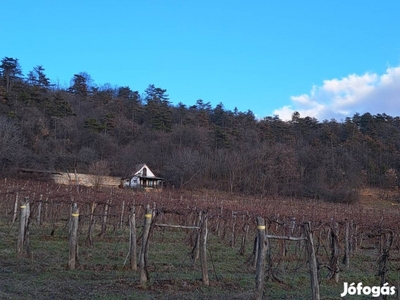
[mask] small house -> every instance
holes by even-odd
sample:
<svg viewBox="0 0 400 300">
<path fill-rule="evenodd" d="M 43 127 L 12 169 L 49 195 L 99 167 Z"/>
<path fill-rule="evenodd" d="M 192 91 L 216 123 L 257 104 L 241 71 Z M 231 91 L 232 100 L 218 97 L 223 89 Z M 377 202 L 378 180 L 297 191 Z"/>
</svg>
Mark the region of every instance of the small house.
<svg viewBox="0 0 400 300">
<path fill-rule="evenodd" d="M 164 182 L 163 178 L 155 176 L 155 174 L 151 171 L 147 165 L 143 163 L 144 164 L 139 164 L 135 166 L 133 173 L 128 178 L 124 180 L 124 187 L 131 188 L 143 188 L 147 189 L 160 188 L 163 186 L 163 182 Z"/>
</svg>

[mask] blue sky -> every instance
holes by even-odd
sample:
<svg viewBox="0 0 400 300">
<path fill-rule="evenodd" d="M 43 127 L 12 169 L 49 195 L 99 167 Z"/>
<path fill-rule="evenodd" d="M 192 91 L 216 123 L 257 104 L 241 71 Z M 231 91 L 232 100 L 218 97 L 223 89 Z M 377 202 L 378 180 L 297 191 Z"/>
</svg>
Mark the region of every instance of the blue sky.
<svg viewBox="0 0 400 300">
<path fill-rule="evenodd" d="M 321 120 L 335 118 L 339 121 L 357 112 L 386 113 L 393 116 L 400 115 L 400 2 L 396 0 L 379 2 L 375 0 L 299 1 L 277 0 L 273 1 L 203 0 L 94 1 L 90 0 L 78 1 L 12 0 L 3 5 L 2 26 L 0 33 L 0 57 L 18 58 L 25 75 L 37 65 L 43 65 L 50 80 L 68 87 L 73 74 L 86 71 L 98 86 L 108 83 L 143 92 L 149 84 L 166 89 L 173 104 L 182 103 L 192 106 L 200 98 L 214 106 L 221 102 L 231 111 L 236 107 L 241 111 L 251 110 L 259 118 L 276 114 L 283 119 L 289 119 L 293 111 L 299 111 L 302 117 L 308 115 Z"/>
</svg>

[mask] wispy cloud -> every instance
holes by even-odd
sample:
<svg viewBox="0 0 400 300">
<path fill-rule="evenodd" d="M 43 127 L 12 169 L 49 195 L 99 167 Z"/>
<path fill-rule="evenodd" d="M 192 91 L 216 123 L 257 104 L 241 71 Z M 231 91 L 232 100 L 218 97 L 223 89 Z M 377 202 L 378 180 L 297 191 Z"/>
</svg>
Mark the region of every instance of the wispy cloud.
<svg viewBox="0 0 400 300">
<path fill-rule="evenodd" d="M 334 118 L 340 121 L 346 117 L 351 116 L 357 112 L 361 114 L 367 112 L 372 114 L 383 113 L 394 116 L 400 115 L 400 66 L 388 68 L 384 74 L 380 75 L 373 73 L 368 73 L 361 75 L 352 74 L 342 79 L 338 79 L 324 80 L 322 86 L 313 86 L 309 94 L 304 94 L 291 97 L 292 104 L 275 110 L 273 115 L 278 115 L 283 120 L 290 120 L 293 112 L 298 111 L 302 117 L 308 116 L 316 118 L 321 121 L 325 119 L 330 119 Z"/>
</svg>

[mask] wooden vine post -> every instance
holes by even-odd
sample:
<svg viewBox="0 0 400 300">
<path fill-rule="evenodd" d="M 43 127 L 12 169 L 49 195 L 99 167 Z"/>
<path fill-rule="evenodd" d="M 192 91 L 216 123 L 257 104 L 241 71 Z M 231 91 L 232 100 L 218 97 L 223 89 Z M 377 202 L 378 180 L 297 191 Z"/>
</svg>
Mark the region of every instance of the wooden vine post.
<svg viewBox="0 0 400 300">
<path fill-rule="evenodd" d="M 103 218 L 102 222 L 101 231 L 99 235 L 100 237 L 104 237 L 106 233 L 107 227 L 107 221 L 109 210 L 109 208 L 111 201 L 110 199 L 107 199 L 105 204 L 104 205 Z"/>
<path fill-rule="evenodd" d="M 16 194 L 14 204 L 14 210 L 13 215 L 12 224 L 14 224 L 17 218 L 18 206 L 19 200 L 18 202 L 19 198 L 19 194 L 17 191 Z"/>
<path fill-rule="evenodd" d="M 137 252 L 137 246 L 136 242 L 137 236 L 136 228 L 135 211 L 135 206 L 132 205 L 131 210 L 131 214 L 129 217 L 130 237 L 130 243 L 129 247 L 130 251 L 129 250 L 130 260 L 130 264 L 131 268 L 133 271 L 137 271 L 137 256 L 136 258 Z"/>
<path fill-rule="evenodd" d="M 249 229 L 249 225 L 247 224 L 245 224 L 243 228 L 243 233 L 242 237 L 241 246 L 239 250 L 239 254 L 243 256 L 244 256 L 245 252 L 246 245 Z"/>
<path fill-rule="evenodd" d="M 40 195 L 40 199 L 38 204 L 37 213 L 37 223 L 40 227 L 42 223 L 42 206 L 43 202 L 42 204 L 43 195 L 41 193 Z"/>
<path fill-rule="evenodd" d="M 339 226 L 338 222 L 333 222 L 333 225 L 330 230 L 329 240 L 330 244 L 331 251 L 330 266 L 330 275 L 329 273 L 330 278 L 335 280 L 335 282 L 339 282 L 339 274 L 340 270 L 339 265 L 339 240 L 338 242 L 339 236 Z"/>
<path fill-rule="evenodd" d="M 254 240 L 253 247 L 253 262 L 252 266 L 255 271 L 257 268 L 258 255 L 259 243 L 259 239 L 258 234 L 257 234 Z"/>
<path fill-rule="evenodd" d="M 208 270 L 207 261 L 207 237 L 208 233 L 207 222 L 207 213 L 203 212 L 201 218 L 200 239 L 200 258 L 202 274 L 202 280 L 204 284 L 208 286 L 209 284 Z"/>
<path fill-rule="evenodd" d="M 194 246 L 192 252 L 192 256 L 193 266 L 195 266 L 197 260 L 198 261 L 200 257 L 200 231 L 202 219 L 202 213 L 203 212 L 199 211 L 197 221 L 194 225 L 194 226 L 198 227 L 197 233 L 195 237 Z"/>
<path fill-rule="evenodd" d="M 121 212 L 120 221 L 119 228 L 123 228 L 124 215 L 125 209 L 125 202 L 123 199 L 122 203 Z"/>
<path fill-rule="evenodd" d="M 140 254 L 139 259 L 140 285 L 145 285 L 149 278 L 149 275 L 147 269 L 147 262 L 149 246 L 149 236 L 150 228 L 152 220 L 152 211 L 149 206 L 148 204 L 145 211 L 145 217 L 142 236 L 142 242 Z"/>
<path fill-rule="evenodd" d="M 256 291 L 256 300 L 262 299 L 264 287 L 264 281 L 265 259 L 266 250 L 265 243 L 265 230 L 266 228 L 264 219 L 261 217 L 257 217 L 257 244 L 256 255 L 257 259 L 256 266 L 256 275 L 255 279 Z"/>
<path fill-rule="evenodd" d="M 388 264 L 389 258 L 389 252 L 393 243 L 394 235 L 393 231 L 389 230 L 385 230 L 381 233 L 380 246 L 380 253 L 381 255 L 379 260 L 378 267 L 379 268 L 378 273 L 380 277 L 380 282 L 382 287 L 387 281 L 387 273 L 389 270 Z M 381 298 L 385 299 L 388 297 L 384 296 Z"/>
<path fill-rule="evenodd" d="M 345 227 L 345 253 L 343 261 L 347 268 L 349 268 L 351 246 L 350 245 L 350 239 L 351 241 L 350 234 L 350 224 L 348 220 L 346 220 Z"/>
<path fill-rule="evenodd" d="M 232 211 L 232 230 L 230 244 L 231 248 L 234 248 L 236 241 L 236 212 Z"/>
<path fill-rule="evenodd" d="M 93 247 L 93 242 L 92 237 L 94 221 L 95 221 L 94 214 L 97 203 L 93 201 L 91 205 L 90 215 L 89 219 L 88 232 L 87 236 L 86 243 L 88 246 L 89 247 Z"/>
<path fill-rule="evenodd" d="M 71 212 L 70 221 L 69 243 L 69 254 L 68 269 L 70 270 L 74 270 L 76 266 L 77 257 L 78 253 L 78 232 L 79 212 L 79 208 L 77 207 L 77 203 L 73 203 Z"/>
<path fill-rule="evenodd" d="M 30 206 L 29 202 L 27 198 L 25 198 L 25 200 L 21 203 L 20 208 L 20 219 L 18 236 L 17 245 L 17 254 L 21 256 L 24 252 L 26 250 L 29 255 L 29 234 L 28 230 L 30 211 Z"/>
<path fill-rule="evenodd" d="M 310 222 L 305 222 L 304 225 L 304 231 L 306 239 L 307 251 L 309 265 L 310 271 L 310 281 L 311 285 L 312 295 L 311 299 L 314 300 L 320 300 L 319 284 L 318 277 L 318 269 L 316 257 L 311 229 L 311 225 Z"/>
</svg>

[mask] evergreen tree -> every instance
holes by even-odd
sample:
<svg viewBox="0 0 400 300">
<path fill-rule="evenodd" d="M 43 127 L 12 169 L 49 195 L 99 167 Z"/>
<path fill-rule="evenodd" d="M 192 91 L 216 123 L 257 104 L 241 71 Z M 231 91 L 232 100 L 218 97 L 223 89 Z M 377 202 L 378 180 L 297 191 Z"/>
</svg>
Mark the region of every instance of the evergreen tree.
<svg viewBox="0 0 400 300">
<path fill-rule="evenodd" d="M 5 88 L 7 93 L 11 92 L 12 86 L 14 82 L 22 78 L 22 71 L 18 61 L 18 59 L 8 57 L 4 57 L 1 61 L 0 70 L 0 74 L 3 80 Z"/>
<path fill-rule="evenodd" d="M 151 84 L 146 90 L 144 99 L 146 103 L 145 108 L 146 115 L 147 119 L 147 123 L 154 129 L 164 131 L 171 131 L 172 125 L 172 113 L 168 96 L 166 93 L 166 89 L 158 88 Z"/>
</svg>

